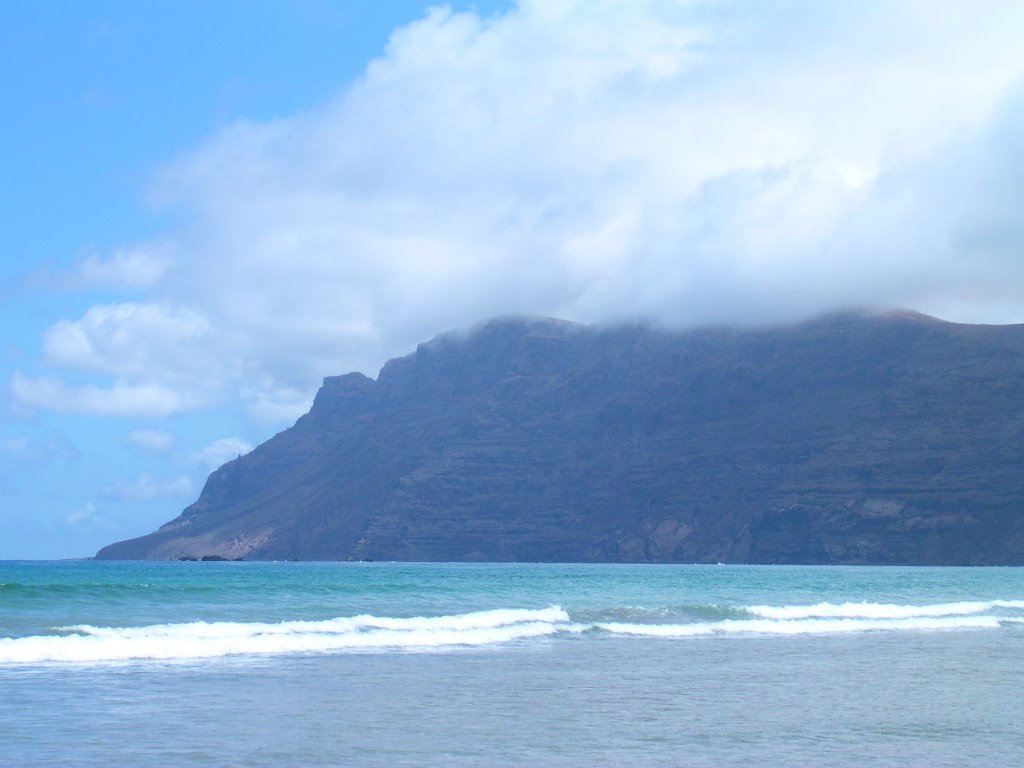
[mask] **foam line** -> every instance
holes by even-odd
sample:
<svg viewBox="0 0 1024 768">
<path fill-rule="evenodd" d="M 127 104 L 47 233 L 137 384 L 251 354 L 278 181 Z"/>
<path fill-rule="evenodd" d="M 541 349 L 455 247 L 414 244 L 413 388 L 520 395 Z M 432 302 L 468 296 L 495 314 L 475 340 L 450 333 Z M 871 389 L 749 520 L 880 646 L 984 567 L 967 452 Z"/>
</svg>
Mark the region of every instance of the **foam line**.
<svg viewBox="0 0 1024 768">
<path fill-rule="evenodd" d="M 881 603 L 823 603 L 805 606 L 754 606 L 734 609 L 730 618 L 684 623 L 640 623 L 628 620 L 638 613 L 633 609 L 602 612 L 626 621 L 575 621 L 558 605 L 542 609 L 502 609 L 429 617 L 385 617 L 362 615 L 314 621 L 252 622 L 192 622 L 129 627 L 103 627 L 84 624 L 58 628 L 55 635 L 0 639 L 0 664 L 59 662 L 117 662 L 135 660 L 205 659 L 241 654 L 323 653 L 355 649 L 434 649 L 461 646 L 485 646 L 557 634 L 583 636 L 595 631 L 616 635 L 670 638 L 746 635 L 807 635 L 883 631 L 921 631 L 995 628 L 1024 622 L 1024 600 L 998 600 L 945 603 L 919 606 Z M 1007 615 L 992 615 L 997 608 Z"/>
<path fill-rule="evenodd" d="M 1000 618 L 985 616 L 968 616 L 964 617 L 925 617 L 902 619 L 819 619 L 785 620 L 760 619 L 682 624 L 653 625 L 618 623 L 603 623 L 596 625 L 599 629 L 614 634 L 655 637 L 690 637 L 707 635 L 762 634 L 789 635 L 845 633 L 890 630 L 916 631 L 929 630 L 975 629 L 999 629 Z"/>
<path fill-rule="evenodd" d="M 840 604 L 826 603 L 804 606 L 773 606 L 763 605 L 751 606 L 746 609 L 750 614 L 767 619 L 786 620 L 817 618 L 911 619 L 910 618 L 961 616 L 981 614 L 996 608 L 1024 609 L 1024 601 L 970 601 L 935 604 L 924 606 L 865 602 L 859 603 L 848 602 Z"/>
<path fill-rule="evenodd" d="M 313 622 L 295 621 L 272 624 L 263 623 L 203 622 L 124 628 L 97 627 L 86 625 L 62 628 L 71 634 L 0 639 L 0 663 L 79 662 L 116 661 L 151 659 L 200 659 L 242 654 L 316 653 L 348 649 L 403 648 L 434 648 L 488 645 L 553 634 L 568 626 L 569 617 L 562 609 L 555 606 L 539 610 L 504 609 L 449 616 L 402 618 L 362 616 Z"/>
<path fill-rule="evenodd" d="M 518 609 L 499 609 L 472 613 L 433 617 L 391 618 L 366 615 L 336 618 L 319 621 L 289 621 L 276 623 L 198 622 L 158 625 L 130 628 L 116 628 L 76 625 L 61 627 L 60 631 L 100 637 L 143 638 L 155 637 L 176 638 L 198 638 L 243 637 L 255 634 L 282 635 L 301 633 L 316 634 L 333 634 L 363 631 L 369 629 L 385 629 L 399 631 L 473 630 L 502 627 L 527 622 L 569 622 L 569 617 L 560 607 L 554 606 L 545 609 L 536 610 Z"/>
</svg>

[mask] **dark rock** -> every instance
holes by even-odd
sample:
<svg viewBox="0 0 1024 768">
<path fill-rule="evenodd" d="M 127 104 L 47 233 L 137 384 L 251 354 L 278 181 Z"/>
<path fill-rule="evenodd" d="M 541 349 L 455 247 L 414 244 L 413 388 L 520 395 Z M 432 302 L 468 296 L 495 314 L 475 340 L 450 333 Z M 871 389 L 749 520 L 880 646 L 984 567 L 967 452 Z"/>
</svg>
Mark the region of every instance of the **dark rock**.
<svg viewBox="0 0 1024 768">
<path fill-rule="evenodd" d="M 946 323 L 914 313 L 862 314 L 849 313 L 784 328 L 671 332 L 636 326 L 590 328 L 553 320 L 498 320 L 464 334 L 444 335 L 385 365 L 376 381 L 358 374 L 327 378 L 308 414 L 293 427 L 212 473 L 198 501 L 155 533 L 102 549 L 98 558 L 183 558 L 209 553 L 251 559 L 866 563 L 1024 564 L 1024 326 L 969 326 Z"/>
</svg>

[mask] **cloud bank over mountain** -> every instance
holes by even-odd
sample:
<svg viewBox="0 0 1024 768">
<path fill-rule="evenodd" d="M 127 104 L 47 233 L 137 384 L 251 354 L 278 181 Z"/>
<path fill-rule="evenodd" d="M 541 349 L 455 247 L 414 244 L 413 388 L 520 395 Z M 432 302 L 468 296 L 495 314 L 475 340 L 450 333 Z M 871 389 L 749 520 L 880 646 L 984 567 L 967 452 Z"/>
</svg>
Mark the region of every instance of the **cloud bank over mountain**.
<svg viewBox="0 0 1024 768">
<path fill-rule="evenodd" d="M 154 418 L 239 399 L 255 417 L 278 423 L 305 411 L 321 376 L 359 369 L 373 376 L 383 361 L 442 331 L 508 312 L 551 315 L 589 323 L 639 318 L 675 327 L 712 323 L 771 323 L 851 306 L 907 306 L 958 321 L 1024 322 L 1024 225 L 1015 209 L 1024 185 L 1024 49 L 1018 44 L 1024 9 L 1011 3 L 945 4 L 940 14 L 931 3 L 759 4 L 525 0 L 494 18 L 439 9 L 395 32 L 384 55 L 330 103 L 270 122 L 239 122 L 163 167 L 152 182 L 151 198 L 180 222 L 152 242 L 128 243 L 108 254 L 89 254 L 68 274 L 48 276 L 60 290 L 106 287 L 119 297 L 53 323 L 44 336 L 39 369 L 16 373 L 11 392 L 23 408 Z"/>
</svg>

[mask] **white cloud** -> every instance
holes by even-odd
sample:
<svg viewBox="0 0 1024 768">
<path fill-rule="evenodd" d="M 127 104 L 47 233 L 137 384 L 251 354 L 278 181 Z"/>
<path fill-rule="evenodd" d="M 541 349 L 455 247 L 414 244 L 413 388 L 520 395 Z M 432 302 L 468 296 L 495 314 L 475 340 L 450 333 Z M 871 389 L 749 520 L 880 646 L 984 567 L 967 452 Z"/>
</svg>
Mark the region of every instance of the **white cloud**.
<svg viewBox="0 0 1024 768">
<path fill-rule="evenodd" d="M 1014 86 L 1024 75 L 1024 6 L 945 2 L 940 13 L 928 2 L 718 4 L 633 0 L 526 0 L 493 19 L 439 9 L 395 33 L 386 52 L 350 89 L 308 113 L 267 123 L 239 122 L 162 170 L 153 194 L 190 224 L 165 236 L 153 253 L 176 255 L 173 267 L 130 260 L 93 269 L 138 273 L 139 301 L 95 306 L 78 319 L 58 322 L 45 335 L 48 364 L 113 377 L 115 393 L 16 376 L 14 388 L 26 403 L 100 412 L 99 400 L 150 400 L 149 412 L 170 412 L 240 393 L 254 412 L 290 419 L 323 376 L 357 369 L 373 374 L 384 360 L 439 332 L 503 313 L 537 313 L 590 322 L 641 316 L 674 325 L 784 320 L 849 305 L 904 305 L 973 320 L 1024 321 L 1024 238 L 1014 208 L 1024 171 L 1024 111 L 1015 107 Z"/>
<path fill-rule="evenodd" d="M 44 337 L 44 347 L 48 361 L 54 365 L 121 376 L 176 378 L 191 373 L 206 355 L 196 355 L 197 348 L 204 349 L 200 343 L 210 330 L 210 323 L 202 313 L 186 306 L 129 302 L 125 303 L 93 306 L 77 321 L 61 320 L 49 328 Z"/>
<path fill-rule="evenodd" d="M 313 113 L 268 124 L 239 124 L 165 172 L 162 192 L 203 221 L 187 249 L 203 286 L 221 286 L 220 276 L 235 275 L 233 292 L 204 296 L 230 326 L 262 341 L 260 369 L 303 376 L 360 366 L 371 373 L 383 354 L 401 353 L 426 336 L 502 312 L 558 314 L 585 321 L 642 315 L 677 324 L 780 319 L 847 304 L 929 298 L 912 289 L 929 272 L 926 259 L 893 291 L 882 237 L 854 255 L 836 237 L 847 217 L 892 169 L 923 161 L 963 133 L 979 128 L 1024 65 L 1024 56 L 1007 28 L 1023 20 L 1021 11 L 1001 6 L 988 15 L 954 5 L 941 20 L 927 4 L 741 7 L 645 2 L 536 2 L 491 20 L 439 10 L 394 35 L 388 52 L 350 92 Z"/>
<path fill-rule="evenodd" d="M 152 287 L 160 281 L 171 266 L 171 258 L 152 247 L 120 249 L 107 256 L 94 253 L 89 253 L 80 258 L 66 278 L 69 287 L 80 289 L 97 288 L 130 289 L 143 289 Z"/>
<path fill-rule="evenodd" d="M 166 453 L 172 449 L 177 442 L 177 435 L 169 430 L 158 428 L 133 428 L 125 435 L 125 442 L 134 448 L 147 453 L 160 454 Z"/>
<path fill-rule="evenodd" d="M 309 410 L 312 405 L 313 394 L 306 388 L 279 385 L 272 381 L 256 381 L 251 385 L 242 387 L 238 393 L 238 397 L 248 413 L 260 421 L 267 423 L 282 423 L 287 424 L 295 421 Z"/>
<path fill-rule="evenodd" d="M 98 521 L 97 511 L 95 505 L 91 502 L 86 502 L 84 505 L 71 511 L 67 517 L 67 523 L 72 526 L 87 522 L 92 523 Z"/>
<path fill-rule="evenodd" d="M 170 479 L 155 478 L 147 473 L 142 473 L 138 477 L 128 480 L 121 480 L 107 486 L 104 490 L 104 494 L 109 498 L 122 501 L 148 501 L 156 499 L 180 499 L 190 497 L 193 493 L 193 485 L 191 479 L 186 476 Z"/>
<path fill-rule="evenodd" d="M 18 437 L 9 437 L 0 442 L 0 448 L 7 456 L 19 458 L 27 456 L 31 453 L 31 445 L 29 439 L 23 435 Z"/>
<path fill-rule="evenodd" d="M 0 474 L 15 465 L 26 465 L 43 464 L 59 460 L 69 461 L 79 458 L 79 452 L 67 437 L 58 431 L 36 427 L 32 434 L 8 435 L 0 439 L 0 457 L 3 461 L 0 467 Z"/>
<path fill-rule="evenodd" d="M 96 290 L 109 290 L 126 291 L 151 289 L 159 283 L 173 266 L 174 261 L 166 244 L 151 243 L 142 245 L 124 246 L 106 254 L 89 249 L 82 252 L 67 269 L 40 268 L 27 279 L 27 287 L 46 290 L 70 292 Z"/>
<path fill-rule="evenodd" d="M 164 385 L 148 383 L 133 384 L 117 381 L 107 388 L 93 384 L 73 385 L 51 377 L 32 378 L 16 370 L 11 381 L 11 394 L 23 408 L 114 417 L 151 417 L 158 418 L 193 409 L 202 401 L 197 396 L 184 390 L 176 390 Z"/>
<path fill-rule="evenodd" d="M 226 463 L 253 450 L 253 446 L 245 441 L 237 438 L 223 438 L 212 442 L 204 447 L 192 457 L 195 462 L 203 465 L 209 472 L 215 470 Z"/>
</svg>

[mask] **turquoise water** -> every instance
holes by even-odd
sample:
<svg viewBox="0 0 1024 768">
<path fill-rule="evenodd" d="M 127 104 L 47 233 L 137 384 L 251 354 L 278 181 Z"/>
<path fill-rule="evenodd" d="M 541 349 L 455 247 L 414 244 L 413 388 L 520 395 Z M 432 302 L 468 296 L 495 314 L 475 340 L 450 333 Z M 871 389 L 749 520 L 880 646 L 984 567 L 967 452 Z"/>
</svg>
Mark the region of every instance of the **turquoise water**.
<svg viewBox="0 0 1024 768">
<path fill-rule="evenodd" d="M 7 765 L 551 765 L 1002 765 L 1019 763 L 1024 753 L 1024 569 L 450 564 L 0 562 L 0 763 Z"/>
</svg>

